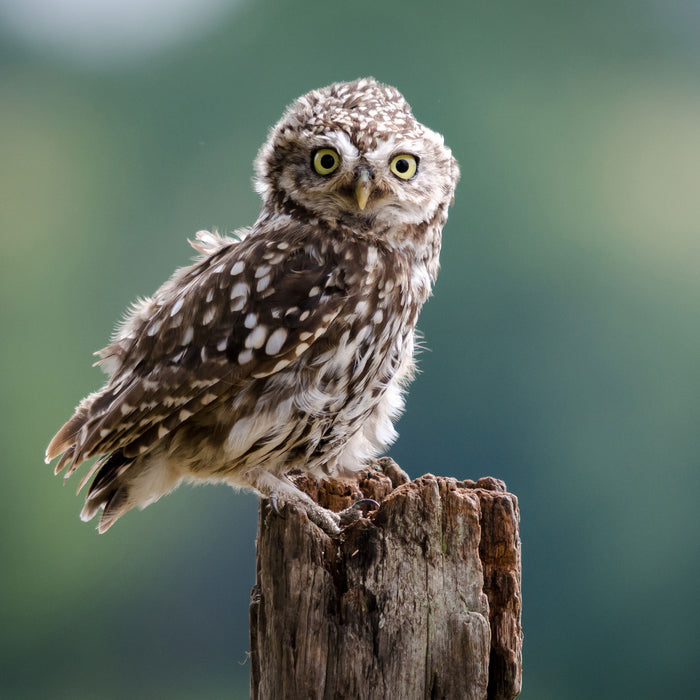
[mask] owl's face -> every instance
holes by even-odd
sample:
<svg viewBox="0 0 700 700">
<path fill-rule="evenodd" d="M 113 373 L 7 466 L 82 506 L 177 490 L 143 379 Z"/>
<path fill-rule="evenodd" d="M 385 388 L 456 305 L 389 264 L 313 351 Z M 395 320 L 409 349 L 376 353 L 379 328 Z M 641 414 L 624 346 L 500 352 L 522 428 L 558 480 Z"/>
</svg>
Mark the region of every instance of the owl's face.
<svg viewBox="0 0 700 700">
<path fill-rule="evenodd" d="M 293 211 L 299 208 L 327 223 L 346 225 L 360 230 L 400 224 L 417 224 L 431 219 L 439 206 L 450 202 L 458 176 L 457 165 L 441 137 L 416 121 L 403 97 L 393 88 L 381 85 L 369 78 L 349 83 L 339 83 L 303 96 L 289 108 L 259 153 L 256 165 L 258 175 L 257 186 L 267 205 L 282 211 Z"/>
</svg>

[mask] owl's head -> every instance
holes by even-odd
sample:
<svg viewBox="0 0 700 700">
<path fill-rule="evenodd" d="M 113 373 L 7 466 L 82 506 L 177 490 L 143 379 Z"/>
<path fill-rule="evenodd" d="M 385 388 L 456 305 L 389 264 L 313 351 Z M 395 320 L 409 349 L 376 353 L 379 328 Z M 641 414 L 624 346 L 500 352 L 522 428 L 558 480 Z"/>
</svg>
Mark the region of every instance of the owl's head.
<svg viewBox="0 0 700 700">
<path fill-rule="evenodd" d="M 416 121 L 407 102 L 396 89 L 367 78 L 314 90 L 295 101 L 272 130 L 256 159 L 256 188 L 268 208 L 291 213 L 301 210 L 329 224 L 339 224 L 365 230 L 376 225 L 390 227 L 397 224 L 417 224 L 431 220 L 450 204 L 459 175 L 457 163 L 439 135 Z"/>
</svg>

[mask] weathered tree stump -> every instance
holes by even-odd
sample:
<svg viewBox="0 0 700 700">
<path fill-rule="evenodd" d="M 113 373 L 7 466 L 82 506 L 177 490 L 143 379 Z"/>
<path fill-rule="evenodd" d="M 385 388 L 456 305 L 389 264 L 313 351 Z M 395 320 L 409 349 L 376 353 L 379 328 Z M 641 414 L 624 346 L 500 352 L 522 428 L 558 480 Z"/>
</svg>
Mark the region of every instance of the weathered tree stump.
<svg viewBox="0 0 700 700">
<path fill-rule="evenodd" d="M 364 496 L 380 501 L 381 507 L 350 525 L 337 537 L 328 537 L 297 508 L 286 507 L 282 518 L 274 514 L 267 503 L 261 501 L 257 546 L 257 572 L 250 605 L 251 665 L 251 697 L 255 700 L 308 699 L 509 699 L 519 695 L 521 683 L 521 613 L 519 516 L 516 496 L 506 492 L 505 483 L 489 477 L 476 482 L 426 475 L 413 481 L 389 459 L 378 460 L 378 469 L 363 471 L 356 481 L 334 480 L 319 483 L 301 476 L 296 483 L 325 507 L 340 511 Z"/>
</svg>

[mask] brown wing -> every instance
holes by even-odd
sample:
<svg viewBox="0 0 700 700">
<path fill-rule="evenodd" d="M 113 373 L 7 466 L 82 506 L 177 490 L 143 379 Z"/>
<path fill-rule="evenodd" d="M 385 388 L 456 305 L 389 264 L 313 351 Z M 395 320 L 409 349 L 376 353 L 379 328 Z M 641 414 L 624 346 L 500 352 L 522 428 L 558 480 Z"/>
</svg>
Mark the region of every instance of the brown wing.
<svg viewBox="0 0 700 700">
<path fill-rule="evenodd" d="M 346 290 L 343 273 L 331 251 L 322 252 L 309 242 L 308 230 L 292 226 L 272 230 L 263 228 L 242 241 L 222 246 L 217 252 L 180 271 L 156 293 L 153 299 L 142 302 L 125 322 L 113 343 L 98 354 L 111 369 L 111 379 L 103 389 L 83 400 L 72 417 L 53 438 L 47 450 L 47 462 L 62 453 L 56 472 L 70 462 L 66 478 L 86 459 L 120 450 L 125 457 L 134 457 L 145 452 L 199 410 L 230 393 L 250 379 L 268 376 L 291 364 L 324 334 L 344 304 Z"/>
</svg>

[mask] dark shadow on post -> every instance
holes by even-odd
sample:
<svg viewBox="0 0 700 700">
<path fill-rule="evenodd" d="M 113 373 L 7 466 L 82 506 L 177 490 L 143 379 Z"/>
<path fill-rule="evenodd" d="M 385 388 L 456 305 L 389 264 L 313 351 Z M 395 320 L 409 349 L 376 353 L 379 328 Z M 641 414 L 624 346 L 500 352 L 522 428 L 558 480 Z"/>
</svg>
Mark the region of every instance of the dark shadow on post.
<svg viewBox="0 0 700 700">
<path fill-rule="evenodd" d="M 511 699 L 520 693 L 522 655 L 519 516 L 516 496 L 506 492 L 505 483 L 489 477 L 476 482 L 426 475 L 412 481 L 391 459 L 378 460 L 377 469 L 362 471 L 357 479 L 319 482 L 300 476 L 295 482 L 324 506 L 340 512 L 362 496 L 380 501 L 381 508 L 347 526 L 338 537 L 329 537 L 296 508 L 284 508 L 284 519 L 274 515 L 266 502 L 261 502 L 257 546 L 257 572 L 250 605 L 251 667 L 251 699 L 264 700 L 308 698 L 351 699 L 420 698 Z"/>
</svg>

